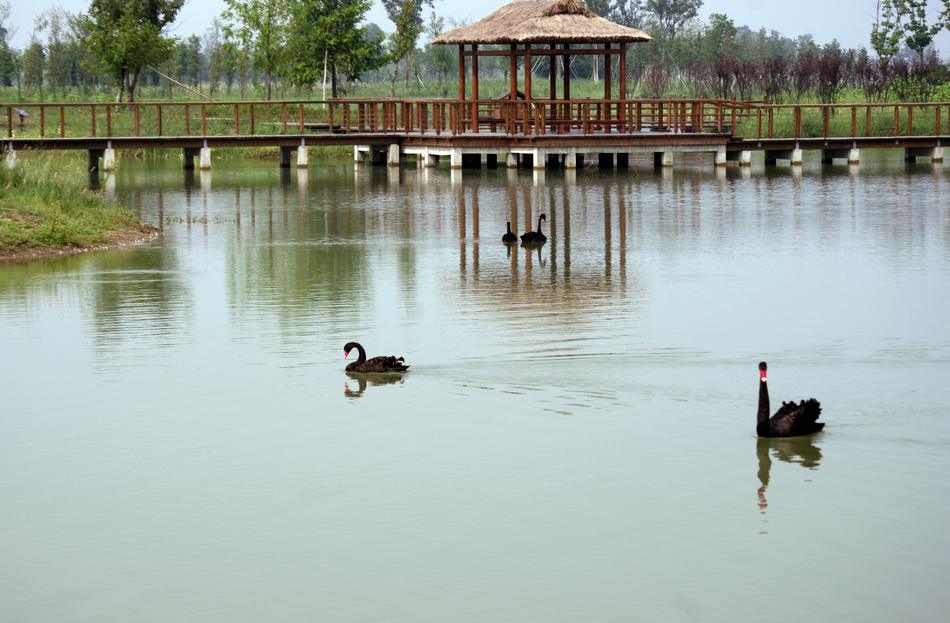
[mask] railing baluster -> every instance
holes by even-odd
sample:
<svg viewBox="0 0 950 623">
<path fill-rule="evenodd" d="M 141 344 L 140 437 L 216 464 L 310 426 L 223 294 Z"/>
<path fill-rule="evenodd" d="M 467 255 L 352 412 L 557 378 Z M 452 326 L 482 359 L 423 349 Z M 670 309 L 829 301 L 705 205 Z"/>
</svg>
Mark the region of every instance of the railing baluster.
<svg viewBox="0 0 950 623">
<path fill-rule="evenodd" d="M 299 131 L 300 135 L 305 134 L 305 112 L 304 103 L 299 104 L 299 112 L 298 110 L 299 117 Z"/>
<path fill-rule="evenodd" d="M 908 115 L 908 125 L 906 133 L 908 136 L 912 136 L 914 132 L 913 127 L 914 121 L 913 114 L 914 108 L 912 104 L 907 107 Z"/>
<path fill-rule="evenodd" d="M 184 111 L 185 135 L 190 137 L 191 133 L 190 110 L 190 105 L 185 103 L 184 107 Z"/>
<path fill-rule="evenodd" d="M 892 133 L 896 138 L 900 133 L 900 108 L 898 104 L 894 108 Z"/>
<path fill-rule="evenodd" d="M 249 106 L 249 133 L 252 137 L 255 133 L 255 106 L 252 102 Z"/>
<path fill-rule="evenodd" d="M 827 105 L 822 108 L 823 137 L 827 139 L 829 135 L 830 123 L 830 109 Z"/>
<path fill-rule="evenodd" d="M 65 124 L 66 126 L 65 117 L 65 109 L 64 105 L 59 107 L 60 119 L 60 129 L 59 127 L 60 138 L 65 138 Z"/>
<path fill-rule="evenodd" d="M 112 137 L 113 133 L 113 124 L 112 122 L 113 108 L 111 105 L 107 105 L 106 110 L 107 132 L 108 137 Z"/>
<path fill-rule="evenodd" d="M 96 105 L 92 103 L 91 108 L 91 135 L 96 138 L 97 132 Z"/>
<path fill-rule="evenodd" d="M 40 137 L 43 138 L 45 137 L 46 115 L 46 107 L 41 104 L 40 107 Z"/>
<path fill-rule="evenodd" d="M 134 124 L 134 128 L 135 136 L 139 138 L 141 131 L 141 115 L 140 106 L 137 104 L 133 104 Z"/>
<path fill-rule="evenodd" d="M 871 137 L 873 132 L 873 110 L 871 105 L 866 106 L 866 128 L 865 137 Z"/>
<path fill-rule="evenodd" d="M 234 107 L 234 135 L 240 135 L 240 105 L 235 103 Z"/>
<path fill-rule="evenodd" d="M 157 136 L 161 137 L 163 133 L 162 105 L 157 105 L 156 108 L 157 133 Z"/>
<path fill-rule="evenodd" d="M 201 131 L 203 136 L 207 136 L 208 132 L 207 125 L 207 110 L 205 104 L 201 104 Z"/>
</svg>

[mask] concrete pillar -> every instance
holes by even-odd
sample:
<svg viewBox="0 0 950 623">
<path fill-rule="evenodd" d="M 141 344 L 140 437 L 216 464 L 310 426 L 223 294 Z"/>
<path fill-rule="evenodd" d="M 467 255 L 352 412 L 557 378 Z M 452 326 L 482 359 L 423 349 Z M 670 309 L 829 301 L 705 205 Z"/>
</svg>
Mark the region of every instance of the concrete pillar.
<svg viewBox="0 0 950 623">
<path fill-rule="evenodd" d="M 297 150 L 297 160 L 296 164 L 298 169 L 305 169 L 309 167 L 308 147 L 305 145 L 300 145 Z"/>
<path fill-rule="evenodd" d="M 801 166 L 803 163 L 803 149 L 799 148 L 792 149 L 790 161 L 792 166 Z"/>
<path fill-rule="evenodd" d="M 506 159 L 506 167 L 510 169 L 518 169 L 518 157 L 516 153 L 508 152 Z"/>
<path fill-rule="evenodd" d="M 462 151 L 460 148 L 454 148 L 451 150 L 450 161 L 450 165 L 451 169 L 457 170 L 462 168 L 463 164 Z"/>
<path fill-rule="evenodd" d="M 353 156 L 354 164 L 359 165 L 364 164 L 364 156 L 360 149 L 360 146 L 354 144 L 353 151 Z"/>
<path fill-rule="evenodd" d="M 673 151 L 665 151 L 663 152 L 654 152 L 654 164 L 656 168 L 669 168 L 673 167 Z"/>
<path fill-rule="evenodd" d="M 391 167 L 396 167 L 400 166 L 400 146 L 397 144 L 392 144 L 388 146 L 387 165 Z"/>
<path fill-rule="evenodd" d="M 11 169 L 16 168 L 17 159 L 15 150 L 11 147 L 5 150 L 4 164 L 6 168 Z"/>
<path fill-rule="evenodd" d="M 116 156 L 114 148 L 109 147 L 104 150 L 103 157 L 103 171 L 108 172 L 114 171 L 116 166 Z"/>
<path fill-rule="evenodd" d="M 89 172 L 93 172 L 98 173 L 100 169 L 100 159 L 102 158 L 104 150 L 100 149 L 90 149 L 87 151 L 88 157 L 88 164 L 87 168 Z"/>
<path fill-rule="evenodd" d="M 856 165 L 860 163 L 860 149 L 850 149 L 848 155 L 848 165 Z"/>
<path fill-rule="evenodd" d="M 740 167 L 752 167 L 752 151 L 746 150 L 740 152 L 739 161 Z"/>
<path fill-rule="evenodd" d="M 933 149 L 932 160 L 933 163 L 943 163 L 944 159 L 944 149 L 941 145 Z"/>
<path fill-rule="evenodd" d="M 577 156 L 576 152 L 569 152 L 565 155 L 564 166 L 565 170 L 577 170 Z"/>
<path fill-rule="evenodd" d="M 715 167 L 727 167 L 728 158 L 726 149 L 723 145 L 715 154 Z"/>
<path fill-rule="evenodd" d="M 203 147 L 200 151 L 199 158 L 199 166 L 200 170 L 210 170 L 212 165 L 212 159 L 211 148 L 207 147 Z"/>
<path fill-rule="evenodd" d="M 427 150 L 424 159 L 424 166 L 427 168 L 434 168 L 438 166 L 439 160 L 439 156 L 429 154 Z"/>
<path fill-rule="evenodd" d="M 533 168 L 535 171 L 544 170 L 546 167 L 547 153 L 547 149 L 535 148 L 533 151 Z"/>
</svg>

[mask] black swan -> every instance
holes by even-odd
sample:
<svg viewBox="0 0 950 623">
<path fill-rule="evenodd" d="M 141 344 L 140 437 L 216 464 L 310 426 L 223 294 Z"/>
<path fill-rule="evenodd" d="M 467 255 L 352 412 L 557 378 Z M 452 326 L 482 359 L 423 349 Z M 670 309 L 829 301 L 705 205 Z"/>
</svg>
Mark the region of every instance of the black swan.
<svg viewBox="0 0 950 623">
<path fill-rule="evenodd" d="M 517 242 L 517 236 L 512 232 L 511 228 L 511 224 L 510 220 L 507 224 L 507 232 L 502 238 L 502 242 L 506 244 L 513 244 Z"/>
<path fill-rule="evenodd" d="M 353 373 L 399 373 L 406 372 L 410 366 L 406 365 L 403 357 L 389 356 L 383 356 L 377 357 L 367 360 L 364 348 L 359 343 L 351 342 L 344 345 L 344 359 L 348 357 L 351 350 L 356 349 L 359 355 L 358 360 L 346 366 L 346 371 Z"/>
<path fill-rule="evenodd" d="M 527 232 L 521 235 L 521 240 L 522 244 L 542 244 L 546 242 L 548 238 L 542 233 L 541 226 L 542 222 L 547 220 L 546 214 L 541 214 L 538 221 L 537 230 Z"/>
<path fill-rule="evenodd" d="M 797 404 L 793 402 L 783 402 L 782 406 L 770 420 L 769 415 L 770 408 L 767 381 L 767 364 L 763 362 L 759 364 L 760 378 L 759 405 L 757 419 L 757 433 L 759 437 L 768 438 L 781 438 L 805 436 L 820 432 L 826 424 L 817 422 L 821 412 L 820 403 L 814 399 L 804 400 Z"/>
</svg>

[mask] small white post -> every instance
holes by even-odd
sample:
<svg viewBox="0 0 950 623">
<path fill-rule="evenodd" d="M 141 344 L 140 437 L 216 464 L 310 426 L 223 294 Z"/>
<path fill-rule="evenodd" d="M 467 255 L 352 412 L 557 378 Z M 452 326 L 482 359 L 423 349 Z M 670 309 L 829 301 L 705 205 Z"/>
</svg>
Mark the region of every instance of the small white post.
<svg viewBox="0 0 950 623">
<path fill-rule="evenodd" d="M 306 169 L 309 165 L 308 147 L 302 143 L 297 149 L 297 169 Z"/>
<path fill-rule="evenodd" d="M 451 169 L 461 169 L 463 165 L 462 150 L 459 148 L 454 148 L 451 150 L 450 161 L 450 165 Z"/>
<path fill-rule="evenodd" d="M 932 160 L 933 163 L 943 163 L 944 159 L 944 149 L 941 145 L 933 149 Z"/>
<path fill-rule="evenodd" d="M 365 164 L 364 163 L 363 157 L 359 147 L 361 146 L 355 145 L 353 147 L 353 156 L 354 164 L 359 165 Z"/>
<path fill-rule="evenodd" d="M 577 155 L 575 151 L 569 151 L 565 156 L 564 166 L 565 170 L 577 170 Z"/>
<path fill-rule="evenodd" d="M 803 150 L 797 147 L 792 150 L 790 161 L 792 166 L 801 166 L 803 163 Z"/>
<path fill-rule="evenodd" d="M 745 150 L 741 151 L 739 161 L 741 167 L 752 167 L 752 160 L 753 154 L 751 150 Z"/>
<path fill-rule="evenodd" d="M 715 154 L 715 167 L 726 167 L 728 160 L 727 152 L 725 146 L 719 148 Z"/>
<path fill-rule="evenodd" d="M 848 157 L 848 165 L 856 165 L 860 163 L 860 149 L 850 149 Z"/>
<path fill-rule="evenodd" d="M 103 157 L 103 172 L 110 172 L 115 170 L 115 164 L 116 156 L 115 151 L 112 147 L 108 147 L 104 150 Z"/>
<path fill-rule="evenodd" d="M 391 167 L 398 167 L 400 164 L 400 146 L 397 144 L 392 144 L 388 146 L 387 161 L 387 165 Z"/>
<path fill-rule="evenodd" d="M 200 170 L 210 170 L 212 165 L 212 160 L 211 149 L 206 146 L 201 148 L 199 156 L 199 166 Z"/>
<path fill-rule="evenodd" d="M 547 149 L 535 148 L 533 151 L 533 168 L 535 171 L 544 170 L 546 167 Z"/>
<path fill-rule="evenodd" d="M 512 152 L 508 152 L 506 159 L 506 167 L 510 169 L 518 169 L 518 158 L 516 154 Z"/>
</svg>

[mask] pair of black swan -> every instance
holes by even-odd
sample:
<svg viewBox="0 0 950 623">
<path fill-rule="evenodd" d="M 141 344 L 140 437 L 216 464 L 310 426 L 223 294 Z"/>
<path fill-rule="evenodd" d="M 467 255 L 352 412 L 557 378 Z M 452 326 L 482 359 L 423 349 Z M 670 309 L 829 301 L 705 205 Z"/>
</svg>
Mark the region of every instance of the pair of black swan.
<svg viewBox="0 0 950 623">
<path fill-rule="evenodd" d="M 820 432 L 824 429 L 825 424 L 817 421 L 822 410 L 819 402 L 813 398 L 808 400 L 804 400 L 797 404 L 793 402 L 783 402 L 782 407 L 769 419 L 770 405 L 767 381 L 767 363 L 763 362 L 759 364 L 760 378 L 759 401 L 757 419 L 757 433 L 760 438 L 784 438 L 805 436 Z"/>
<path fill-rule="evenodd" d="M 344 358 L 347 359 L 350 353 L 354 348 L 358 351 L 358 360 L 346 366 L 346 371 L 350 373 L 363 374 L 375 374 L 402 373 L 407 372 L 410 366 L 406 364 L 404 357 L 390 356 L 381 356 L 372 358 L 367 360 L 365 351 L 362 345 L 356 342 L 349 342 L 344 347 Z"/>
<path fill-rule="evenodd" d="M 527 232 L 521 235 L 521 241 L 523 245 L 543 244 L 548 240 L 542 231 L 542 222 L 547 220 L 546 214 L 541 214 L 538 221 L 537 230 Z M 511 229 L 511 221 L 507 222 L 507 231 L 502 238 L 502 242 L 507 245 L 515 244 L 518 239 L 515 234 Z"/>
</svg>

